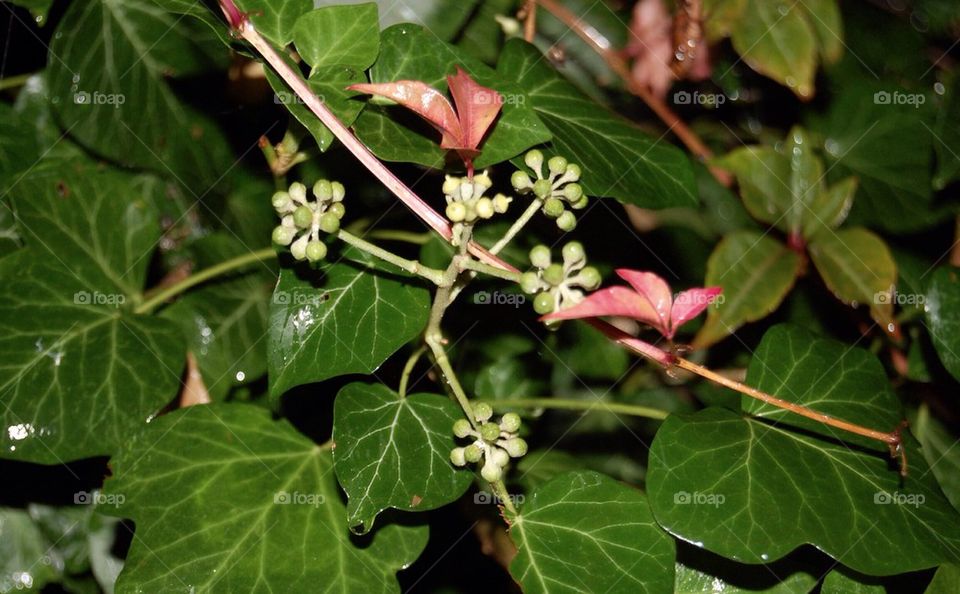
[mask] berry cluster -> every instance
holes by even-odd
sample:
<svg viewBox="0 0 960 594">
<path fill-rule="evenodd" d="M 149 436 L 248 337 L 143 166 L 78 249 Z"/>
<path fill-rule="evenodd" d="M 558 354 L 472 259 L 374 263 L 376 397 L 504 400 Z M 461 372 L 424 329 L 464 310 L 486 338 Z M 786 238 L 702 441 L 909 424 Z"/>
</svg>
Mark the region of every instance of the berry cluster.
<svg viewBox="0 0 960 594">
<path fill-rule="evenodd" d="M 479 219 L 489 219 L 496 213 L 505 213 L 513 199 L 498 193 L 493 199 L 482 195 L 493 185 L 487 173 L 482 173 L 471 177 L 459 177 L 447 176 L 442 188 L 447 204 L 445 212 L 449 220 L 454 223 L 453 231 L 454 245 L 459 245 L 464 226 L 473 224 Z"/>
<path fill-rule="evenodd" d="M 453 431 L 457 438 L 474 437 L 474 442 L 468 446 L 454 448 L 451 452 L 451 462 L 457 466 L 464 466 L 468 463 L 477 463 L 482 460 L 481 476 L 490 483 L 501 479 L 503 468 L 508 465 L 510 458 L 519 458 L 526 454 L 528 449 L 526 441 L 517 435 L 521 425 L 521 418 L 515 413 L 504 414 L 498 424 L 489 421 L 493 414 L 492 408 L 487 403 L 476 403 L 473 408 L 480 430 L 475 430 L 470 422 L 465 419 L 457 420 L 453 426 Z"/>
<path fill-rule="evenodd" d="M 517 170 L 511 177 L 511 182 L 514 188 L 521 192 L 533 192 L 534 196 L 543 203 L 542 212 L 548 216 L 556 219 L 557 226 L 564 231 L 572 231 L 576 225 L 576 217 L 567 207 L 578 210 L 582 209 L 588 204 L 588 198 L 584 193 L 582 187 L 576 182 L 580 179 L 581 169 L 579 165 L 568 162 L 566 158 L 559 156 L 554 156 L 547 161 L 548 177 L 544 177 L 542 169 L 544 158 L 541 151 L 534 149 L 525 154 L 524 161 L 536 176 L 535 182 L 525 171 Z"/>
<path fill-rule="evenodd" d="M 337 181 L 319 180 L 314 185 L 312 191 L 316 201 L 308 201 L 306 188 L 302 183 L 296 182 L 290 185 L 287 191 L 277 191 L 272 198 L 272 205 L 281 217 L 281 224 L 274 229 L 272 236 L 274 243 L 284 246 L 290 246 L 290 250 L 295 259 L 316 262 L 326 257 L 327 247 L 320 239 L 320 231 L 327 233 L 336 233 L 340 227 L 340 221 L 346 211 L 342 203 L 345 193 L 344 186 Z"/>
<path fill-rule="evenodd" d="M 587 259 L 582 244 L 574 241 L 566 244 L 562 249 L 563 263 L 553 263 L 550 249 L 543 245 L 536 246 L 530 252 L 530 262 L 536 268 L 521 275 L 520 284 L 523 291 L 528 294 L 537 294 L 534 300 L 534 308 L 536 312 L 543 315 L 575 305 L 584 299 L 584 294 L 582 290 L 593 291 L 601 284 L 601 277 L 597 269 L 586 265 Z"/>
</svg>

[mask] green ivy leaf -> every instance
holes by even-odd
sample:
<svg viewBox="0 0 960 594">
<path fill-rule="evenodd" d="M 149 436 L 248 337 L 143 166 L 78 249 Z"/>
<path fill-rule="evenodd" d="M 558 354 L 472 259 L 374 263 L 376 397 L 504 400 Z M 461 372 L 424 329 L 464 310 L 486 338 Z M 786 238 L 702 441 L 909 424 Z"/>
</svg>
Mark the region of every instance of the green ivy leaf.
<svg viewBox="0 0 960 594">
<path fill-rule="evenodd" d="M 548 141 L 551 135 L 529 104 L 524 89 L 458 48 L 445 43 L 429 31 L 417 26 L 404 24 L 391 27 L 382 32 L 380 55 L 370 72 L 371 82 L 392 82 L 398 80 L 420 80 L 442 91 L 446 89 L 446 76 L 455 72 L 456 66 L 460 66 L 480 84 L 497 90 L 505 100 L 501 112 L 492 130 L 481 146 L 482 152 L 475 162 L 476 168 L 484 168 L 514 157 L 534 145 Z M 425 151 L 424 135 L 397 122 L 385 123 L 371 109 L 362 115 L 356 129 L 358 135 L 376 155 L 384 159 L 411 162 L 429 166 L 438 166 L 438 158 L 446 152 L 439 149 L 439 134 L 427 125 L 417 121 L 418 130 L 424 130 L 430 149 Z M 385 111 L 395 116 L 402 111 L 379 108 L 382 119 Z M 410 136 L 407 140 L 399 140 L 397 136 Z"/>
<path fill-rule="evenodd" d="M 136 534 L 117 585 L 118 593 L 144 590 L 168 592 L 262 590 L 279 591 L 400 592 L 393 573 L 414 561 L 427 541 L 427 528 L 387 525 L 365 540 L 351 537 L 336 481 L 329 447 L 313 444 L 285 421 L 272 421 L 269 411 L 250 405 L 197 405 L 159 417 L 112 462 L 114 477 L 106 482 L 106 496 L 117 503 L 103 510 L 136 521 Z"/>
<path fill-rule="evenodd" d="M 925 594 L 952 594 L 960 590 L 960 565 L 950 564 L 940 565 L 927 589 L 925 590 Z"/>
<path fill-rule="evenodd" d="M 938 106 L 936 123 L 932 135 L 934 139 L 934 148 L 936 152 L 936 170 L 933 180 L 934 185 L 938 190 L 944 188 L 951 182 L 960 178 L 960 118 L 960 76 L 952 75 L 946 82 L 942 103 Z"/>
<path fill-rule="evenodd" d="M 271 399 L 275 401 L 289 388 L 349 373 L 372 373 L 395 351 L 419 334 L 426 325 L 429 311 L 429 293 L 422 285 L 411 283 L 411 278 L 361 252 L 347 248 L 342 260 L 327 264 L 316 270 L 282 268 L 270 309 L 268 360 Z"/>
<path fill-rule="evenodd" d="M 724 564 L 714 563 L 706 571 L 677 562 L 674 594 L 700 594 L 707 592 L 714 594 L 807 594 L 812 591 L 817 583 L 817 578 L 805 571 L 796 571 L 786 576 L 768 566 L 753 566 L 728 562 Z"/>
<path fill-rule="evenodd" d="M 896 263 L 885 242 L 870 231 L 859 227 L 818 234 L 809 245 L 808 250 L 814 264 L 827 285 L 837 298 L 849 305 L 865 304 L 870 307 L 871 314 L 877 322 L 885 327 L 893 321 L 893 304 L 890 296 L 897 279 Z"/>
<path fill-rule="evenodd" d="M 443 41 L 451 41 L 460 31 L 462 26 L 473 12 L 478 0 L 404 0 L 400 3 L 393 0 L 376 0 L 379 10 L 381 27 L 386 28 L 396 24 L 409 23 L 422 26 L 434 36 Z M 341 4 L 343 0 L 314 0 L 316 7 Z"/>
<path fill-rule="evenodd" d="M 810 240 L 822 232 L 839 227 L 849 214 L 858 185 L 858 180 L 854 177 L 848 177 L 822 190 L 814 199 L 809 209 L 810 213 L 803 221 L 802 236 Z"/>
<path fill-rule="evenodd" d="M 247 271 L 218 279 L 190 292 L 162 312 L 162 316 L 177 324 L 188 338 L 189 349 L 196 358 L 205 386 L 214 401 L 223 400 L 231 388 L 259 378 L 266 372 L 266 334 L 269 300 L 277 278 L 266 263 L 253 263 Z M 214 234 L 201 239 L 191 250 L 196 254 L 196 268 L 202 269 L 248 252 L 239 242 L 224 234 Z"/>
<path fill-rule="evenodd" d="M 646 498 L 640 491 L 593 471 L 569 472 L 540 486 L 531 493 L 512 522 L 510 534 L 519 551 L 510 565 L 510 572 L 528 594 L 565 590 L 581 592 L 637 593 L 672 592 L 675 551 L 673 541 L 657 526 L 650 512 Z"/>
<path fill-rule="evenodd" d="M 581 165 L 586 173 L 581 182 L 586 193 L 592 196 L 613 197 L 622 202 L 650 208 L 661 208 L 673 206 L 693 206 L 697 204 L 693 172 L 689 162 L 683 152 L 669 144 L 651 139 L 636 126 L 585 97 L 570 83 L 561 77 L 535 47 L 520 40 L 510 40 L 505 47 L 498 64 L 498 73 L 521 85 L 531 106 L 553 135 L 552 153 L 558 153 Z"/>
<path fill-rule="evenodd" d="M 47 74 L 54 110 L 63 128 L 80 143 L 96 153 L 126 166 L 149 168 L 162 174 L 175 176 L 187 184 L 198 181 L 201 191 L 216 183 L 230 164 L 230 150 L 224 137 L 211 121 L 178 100 L 166 80 L 172 76 L 199 75 L 217 64 L 205 45 L 211 34 L 206 29 L 203 35 L 187 27 L 192 21 L 182 20 L 146 0 L 91 0 L 70 5 L 59 24 L 50 47 L 51 58 Z"/>
<path fill-rule="evenodd" d="M 910 418 L 911 430 L 923 446 L 923 452 L 946 497 L 956 509 L 960 510 L 960 449 L 954 447 L 957 443 L 957 439 L 949 429 L 939 420 L 931 414 L 928 406 L 922 406 L 918 412 Z"/>
<path fill-rule="evenodd" d="M 456 445 L 452 431 L 453 422 L 464 416 L 459 408 L 447 397 L 431 394 L 413 394 L 403 398 L 382 384 L 351 383 L 340 390 L 335 401 L 333 439 L 336 445 L 333 455 L 335 472 L 348 497 L 347 522 L 358 535 L 371 530 L 377 514 L 390 507 L 407 511 L 424 511 L 437 508 L 458 499 L 472 483 L 473 473 L 454 467 L 450 461 L 450 452 Z"/>
<path fill-rule="evenodd" d="M 37 136 L 33 132 L 29 123 L 17 115 L 16 110 L 6 103 L 0 103 L 0 174 L 6 181 L 2 182 L 4 187 L 16 179 L 16 174 L 26 170 L 36 162 L 41 152 Z"/>
<path fill-rule="evenodd" d="M 926 314 L 927 326 L 937 353 L 945 368 L 956 378 L 960 379 L 960 280 L 957 269 L 945 266 L 937 269 L 933 274 L 928 286 L 926 296 Z"/>
<path fill-rule="evenodd" d="M 360 70 L 366 70 L 374 63 L 378 55 L 380 42 L 377 5 L 372 3 L 332 6 L 311 11 L 300 17 L 296 22 L 293 32 L 293 41 L 301 57 L 314 69 L 326 66 L 348 66 Z"/>
<path fill-rule="evenodd" d="M 294 27 L 298 19 L 313 8 L 313 0 L 235 0 L 238 7 L 247 14 L 258 31 L 267 39 L 280 46 L 287 46 L 294 38 Z"/>
<path fill-rule="evenodd" d="M 798 3 L 772 2 L 765 0 L 747 0 L 744 10 L 731 25 L 731 38 L 734 48 L 751 68 L 785 85 L 801 98 L 806 99 L 812 97 L 814 92 L 814 77 L 817 66 L 817 39 L 802 5 Z"/>
<path fill-rule="evenodd" d="M 772 312 L 778 307 L 792 287 L 799 272 L 801 263 L 797 254 L 773 238 L 756 231 L 738 231 L 728 235 L 718 244 L 707 263 L 707 271 L 704 286 L 723 286 L 723 300 L 708 308 L 706 321 L 694 339 L 694 343 L 699 349 L 712 344 L 734 332 L 743 324 L 761 319 Z"/>
<path fill-rule="evenodd" d="M 7 592 L 18 590 L 41 591 L 45 585 L 59 581 L 62 575 L 62 570 L 59 566 L 63 561 L 61 556 L 30 516 L 27 510 L 9 508 L 0 508 L 0 590 Z"/>
<path fill-rule="evenodd" d="M 714 161 L 717 166 L 732 172 L 736 175 L 744 205 L 753 217 L 762 222 L 787 230 L 791 227 L 784 223 L 784 218 L 791 209 L 792 196 L 790 190 L 791 169 L 789 160 L 773 148 L 762 146 L 749 146 L 737 149 Z"/>
<path fill-rule="evenodd" d="M 867 580 L 857 579 L 861 576 L 846 575 L 843 571 L 835 569 L 831 571 L 824 577 L 821 588 L 820 594 L 885 594 L 886 590 L 880 582 L 876 578 Z M 876 582 L 874 583 L 864 583 L 868 581 Z"/>
<path fill-rule="evenodd" d="M 911 473 L 903 482 L 884 444 L 826 426 L 744 396 L 740 404 L 749 417 L 725 409 L 709 408 L 692 415 L 671 415 L 662 425 L 651 448 L 647 482 L 651 505 L 659 523 L 673 534 L 729 558 L 748 563 L 769 562 L 808 542 L 856 571 L 879 576 L 931 567 L 956 557 L 960 540 L 960 518 L 943 496 L 914 439 L 905 434 L 905 446 Z M 749 385 L 829 415 L 882 431 L 890 431 L 900 423 L 899 403 L 878 360 L 867 352 L 833 340 L 821 339 L 798 327 L 776 326 L 766 333 L 750 364 L 746 380 Z"/>
</svg>

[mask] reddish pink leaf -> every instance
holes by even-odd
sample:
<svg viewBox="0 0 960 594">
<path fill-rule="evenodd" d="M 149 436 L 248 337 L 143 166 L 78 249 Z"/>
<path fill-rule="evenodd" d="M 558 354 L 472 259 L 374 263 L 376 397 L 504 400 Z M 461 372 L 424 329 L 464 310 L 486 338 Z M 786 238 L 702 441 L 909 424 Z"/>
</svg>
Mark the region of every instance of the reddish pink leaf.
<svg viewBox="0 0 960 594">
<path fill-rule="evenodd" d="M 631 74 L 634 82 L 648 88 L 653 95 L 661 98 L 665 97 L 674 80 L 674 76 L 671 67 L 674 53 L 673 38 L 673 21 L 662 0 L 640 0 L 634 7 L 630 28 L 630 40 L 626 48 L 627 54 L 634 58 Z"/>
<path fill-rule="evenodd" d="M 709 306 L 722 291 L 722 287 L 709 287 L 705 288 L 695 288 L 679 293 L 673 304 L 671 314 L 671 327 L 674 331 L 683 324 L 697 316 Z"/>
<path fill-rule="evenodd" d="M 463 134 L 460 146 L 444 146 L 461 151 L 464 149 L 473 152 L 473 156 L 487 131 L 499 113 L 503 100 L 497 91 L 480 85 L 458 66 L 456 74 L 447 77 L 448 85 L 455 104 L 460 125 Z"/>
<path fill-rule="evenodd" d="M 463 133 L 459 120 L 447 98 L 437 90 L 420 81 L 403 80 L 389 83 L 358 84 L 350 85 L 347 89 L 364 93 L 386 97 L 415 112 L 437 128 L 442 134 L 442 144 L 445 148 L 462 145 Z"/>
<path fill-rule="evenodd" d="M 637 271 L 626 269 L 617 269 L 616 273 L 630 284 L 636 292 L 648 300 L 651 307 L 657 314 L 659 318 L 658 327 L 668 329 L 672 304 L 672 294 L 669 285 L 660 277 L 654 273 Z"/>
<path fill-rule="evenodd" d="M 646 298 L 627 288 L 618 286 L 604 289 L 592 293 L 581 302 L 573 307 L 549 314 L 540 319 L 544 321 L 574 319 L 608 316 L 619 316 L 632 318 L 657 328 L 661 330 L 660 319 L 657 313 Z"/>
</svg>

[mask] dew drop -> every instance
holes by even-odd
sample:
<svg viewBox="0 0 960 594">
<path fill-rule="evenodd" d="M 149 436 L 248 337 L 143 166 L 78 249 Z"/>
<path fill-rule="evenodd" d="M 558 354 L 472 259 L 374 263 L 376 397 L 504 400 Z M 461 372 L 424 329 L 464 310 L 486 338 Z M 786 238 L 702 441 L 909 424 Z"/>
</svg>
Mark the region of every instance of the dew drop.
<svg viewBox="0 0 960 594">
<path fill-rule="evenodd" d="M 74 74 L 72 78 L 72 82 L 75 83 L 79 83 L 80 81 L 80 75 L 78 74 Z"/>
<path fill-rule="evenodd" d="M 935 93 L 939 95 L 943 95 L 945 92 L 945 88 L 943 84 L 944 83 L 938 82 L 934 84 L 934 89 Z"/>
<path fill-rule="evenodd" d="M 244 381 L 245 377 L 245 372 L 241 371 L 238 371 L 235 376 L 236 381 L 240 382 Z"/>
</svg>

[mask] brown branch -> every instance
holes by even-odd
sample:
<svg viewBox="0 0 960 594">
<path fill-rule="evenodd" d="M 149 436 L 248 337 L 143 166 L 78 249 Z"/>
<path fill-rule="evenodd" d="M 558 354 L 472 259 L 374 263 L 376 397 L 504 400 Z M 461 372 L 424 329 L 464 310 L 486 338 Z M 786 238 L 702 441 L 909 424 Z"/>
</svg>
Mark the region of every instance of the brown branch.
<svg viewBox="0 0 960 594">
<path fill-rule="evenodd" d="M 536 0 L 526 0 L 525 5 L 523 19 L 524 17 L 524 38 L 528 43 L 532 43 L 535 37 L 536 31 L 536 18 L 537 4 Z"/>
</svg>

